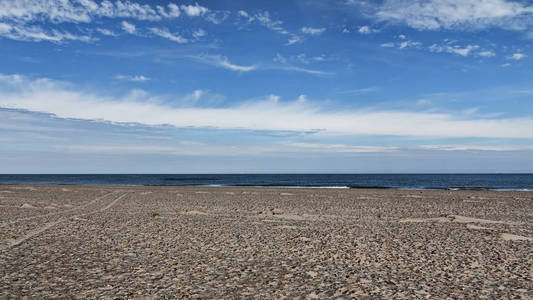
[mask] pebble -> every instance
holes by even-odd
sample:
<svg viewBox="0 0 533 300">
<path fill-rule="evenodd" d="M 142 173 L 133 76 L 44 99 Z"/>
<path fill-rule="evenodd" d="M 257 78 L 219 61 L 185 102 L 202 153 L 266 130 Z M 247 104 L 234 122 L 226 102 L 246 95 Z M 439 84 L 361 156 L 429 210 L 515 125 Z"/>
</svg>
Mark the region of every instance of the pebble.
<svg viewBox="0 0 533 300">
<path fill-rule="evenodd" d="M 533 256 L 533 198 L 530 192 L 452 191 L 414 191 L 358 189 L 309 189 L 194 187 L 109 187 L 69 186 L 69 193 L 56 186 L 33 186 L 29 189 L 3 185 L 2 201 L 11 208 L 0 210 L 0 298 L 46 299 L 61 298 L 175 299 L 180 298 L 217 299 L 233 298 L 330 299 L 370 298 L 393 299 L 463 298 L 533 299 L 533 281 L 531 267 Z M 23 204 L 40 209 L 23 209 Z"/>
</svg>

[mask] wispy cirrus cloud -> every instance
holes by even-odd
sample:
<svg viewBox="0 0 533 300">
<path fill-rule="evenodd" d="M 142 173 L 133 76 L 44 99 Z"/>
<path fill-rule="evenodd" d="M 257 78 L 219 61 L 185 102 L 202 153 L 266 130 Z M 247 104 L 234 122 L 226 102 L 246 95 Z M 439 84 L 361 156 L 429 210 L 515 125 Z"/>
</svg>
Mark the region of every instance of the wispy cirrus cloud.
<svg viewBox="0 0 533 300">
<path fill-rule="evenodd" d="M 238 16 L 243 19 L 249 24 L 253 23 L 257 23 L 267 28 L 280 34 L 290 36 L 286 44 L 287 45 L 292 45 L 303 42 L 303 38 L 296 34 L 290 32 L 283 27 L 283 21 L 273 19 L 268 11 L 260 11 L 254 14 L 247 12 L 243 10 L 238 10 Z"/>
<path fill-rule="evenodd" d="M 280 64 L 272 66 L 265 68 L 268 69 L 283 70 L 291 72 L 298 72 L 305 73 L 318 76 L 326 76 L 333 75 L 333 73 L 320 70 L 313 69 L 306 67 L 301 67 L 293 65 L 288 61 L 290 61 L 306 65 L 310 65 L 310 61 L 321 61 L 325 60 L 324 56 L 317 56 L 309 58 L 307 56 L 305 53 L 303 53 L 287 58 L 281 54 L 277 53 L 273 60 L 275 62 Z"/>
<path fill-rule="evenodd" d="M 428 49 L 432 52 L 440 53 L 443 52 L 450 53 L 462 56 L 468 56 L 470 55 L 479 49 L 480 49 L 480 45 L 468 45 L 463 47 L 456 45 L 440 45 L 434 44 L 428 47 Z M 491 57 L 489 56 L 494 56 L 494 53 L 489 51 L 483 51 L 478 55 L 484 56 Z"/>
<path fill-rule="evenodd" d="M 127 81 L 136 82 L 145 82 L 151 80 L 150 78 L 142 75 L 120 75 L 120 74 L 115 76 L 115 79 Z"/>
<path fill-rule="evenodd" d="M 240 72 L 247 72 L 252 71 L 257 69 L 259 67 L 256 65 L 238 65 L 231 62 L 227 57 L 219 55 L 203 55 L 201 56 L 191 56 L 191 58 L 199 62 L 218 67 L 221 67 L 230 70 Z"/>
<path fill-rule="evenodd" d="M 251 14 L 245 11 L 241 10 L 237 13 L 242 17 L 246 18 L 247 22 L 250 23 L 256 22 L 262 25 L 271 30 L 276 31 L 282 34 L 288 34 L 288 31 L 284 29 L 282 21 L 273 19 L 268 11 L 260 11 L 254 14 Z"/>
<path fill-rule="evenodd" d="M 399 41 L 383 43 L 379 46 L 386 48 L 396 48 L 400 49 L 411 48 L 417 48 L 423 45 L 422 44 L 421 42 L 409 40 L 405 35 L 400 35 L 397 37 Z"/>
<path fill-rule="evenodd" d="M 306 68 L 290 65 L 286 64 L 288 65 L 276 66 L 272 67 L 272 69 L 285 70 L 285 71 L 296 72 L 305 73 L 313 75 L 322 76 L 328 76 L 333 75 L 333 73 L 324 71 Z"/>
<path fill-rule="evenodd" d="M 325 32 L 326 30 L 326 28 L 318 28 L 306 27 L 302 27 L 301 30 L 301 32 L 309 35 L 319 35 Z"/>
<path fill-rule="evenodd" d="M 130 34 L 134 34 L 136 31 L 136 26 L 134 24 L 124 21 L 122 21 L 121 24 L 121 28 L 125 31 Z"/>
<path fill-rule="evenodd" d="M 25 23 L 40 20 L 48 21 L 52 23 L 90 23 L 93 19 L 102 17 L 111 18 L 130 18 L 140 20 L 155 21 L 167 18 L 176 18 L 180 16 L 180 12 L 178 6 L 173 3 L 169 3 L 166 7 L 159 5 L 153 6 L 130 1 L 122 1 L 118 0 L 114 2 L 108 1 L 97 2 L 92 0 L 74 1 L 50 0 L 29 0 L 19 1 L 1 0 L 0 5 L 2 8 L 0 11 L 0 20 L 8 20 L 19 23 Z M 195 10 L 195 6 L 181 8 L 187 11 Z"/>
<path fill-rule="evenodd" d="M 416 29 L 427 30 L 452 29 L 461 30 L 475 30 L 493 27 L 498 27 L 507 29 L 520 30 L 530 28 L 533 24 L 533 6 L 523 2 L 506 0 L 387 0 L 377 8 L 376 15 L 380 20 L 405 24 Z"/>
<path fill-rule="evenodd" d="M 87 29 L 77 28 L 82 34 L 67 32 L 63 30 L 55 29 L 60 23 L 88 24 L 98 19 L 104 18 L 113 19 L 122 19 L 120 25 L 123 30 L 131 34 L 139 32 L 132 20 L 149 21 L 154 22 L 178 18 L 183 14 L 189 17 L 201 17 L 210 22 L 217 23 L 220 19 L 218 12 L 213 12 L 199 4 L 179 6 L 171 2 L 164 6 L 145 4 L 129 1 L 103 1 L 99 2 L 91 0 L 70 1 L 54 0 L 28 0 L 20 1 L 0 0 L 0 36 L 15 40 L 32 41 L 45 41 L 58 42 L 72 40 L 87 42 L 97 39 L 83 33 Z M 95 31 L 106 36 L 116 36 L 118 35 L 108 28 L 97 27 Z M 161 31 L 159 35 L 178 42 L 183 42 L 176 35 Z"/>
<path fill-rule="evenodd" d="M 199 29 L 193 30 L 192 34 L 195 39 L 201 39 L 201 38 L 206 36 L 207 34 L 208 33 L 204 30 L 200 28 Z"/>
<path fill-rule="evenodd" d="M 413 41 L 409 39 L 404 35 L 400 35 L 397 37 L 398 41 L 383 43 L 382 42 L 381 47 L 388 48 L 396 48 L 400 49 L 411 48 L 425 49 L 431 52 L 436 53 L 448 53 L 466 57 L 471 55 L 485 57 L 492 57 L 496 55 L 495 51 L 483 49 L 480 45 L 471 44 L 462 46 L 457 44 L 457 42 L 452 40 L 444 40 L 441 44 L 434 43 L 426 48 L 427 47 L 422 48 L 422 43 L 417 41 Z"/>
<path fill-rule="evenodd" d="M 399 150 L 397 147 L 375 146 L 357 146 L 342 144 L 312 143 L 304 143 L 300 142 L 257 145 L 235 144 L 224 144 L 202 143 L 191 141 L 184 141 L 173 145 L 151 145 L 129 144 L 101 144 L 97 145 L 91 144 L 63 145 L 56 146 L 57 149 L 62 151 L 84 153 L 114 153 L 121 154 L 158 153 L 172 155 L 184 155 L 197 156 L 216 155 L 221 156 L 262 155 L 273 153 L 305 153 L 310 154 L 327 153 L 331 154 L 336 153 L 344 154 L 357 153 L 374 153 L 393 152 Z"/>
<path fill-rule="evenodd" d="M 508 59 L 513 60 L 521 60 L 527 57 L 528 56 L 520 52 L 515 52 L 517 53 L 513 53 L 510 57 L 509 55 Z"/>
<path fill-rule="evenodd" d="M 326 56 L 327 55 L 309 56 L 304 53 L 302 53 L 285 57 L 279 53 L 276 53 L 276 55 L 273 59 L 274 62 L 282 63 L 284 64 L 289 62 L 290 61 L 299 63 L 307 65 L 313 62 L 323 62 L 331 59 Z"/>
<path fill-rule="evenodd" d="M 375 92 L 379 90 L 379 88 L 377 87 L 365 87 L 367 88 L 363 88 L 348 90 L 340 92 L 342 94 L 363 94 Z"/>
<path fill-rule="evenodd" d="M 494 51 L 490 50 L 485 50 L 480 52 L 479 51 L 478 55 L 484 57 L 491 57 L 496 56 L 496 53 Z"/>
<path fill-rule="evenodd" d="M 84 92 L 67 84 L 44 78 L 38 79 L 31 79 L 18 75 L 0 75 L 0 107 L 50 113 L 62 118 L 73 118 L 91 120 L 103 120 L 120 123 L 138 123 L 152 126 L 166 124 L 178 127 L 207 127 L 211 128 L 305 132 L 316 131 L 322 134 L 410 136 L 417 137 L 470 137 L 493 138 L 533 138 L 533 119 L 525 117 L 507 118 L 499 118 L 477 117 L 473 114 L 463 114 L 428 111 L 358 109 L 350 110 L 335 110 L 310 101 L 280 101 L 280 97 L 272 96 L 262 100 L 247 101 L 225 107 L 183 107 L 171 106 L 146 93 L 138 93 L 124 97 L 101 96 L 90 92 Z"/>
<path fill-rule="evenodd" d="M 183 44 L 188 42 L 188 39 L 187 39 L 176 33 L 172 33 L 166 28 L 157 28 L 153 27 L 149 29 L 151 33 L 160 37 L 173 41 L 177 43 Z"/>
<path fill-rule="evenodd" d="M 387 152 L 391 152 L 399 150 L 401 148 L 389 146 L 358 146 L 342 144 L 315 143 L 299 142 L 295 142 L 293 143 L 288 143 L 285 145 L 296 148 L 300 151 L 304 152 L 339 153 L 366 153 Z"/>
<path fill-rule="evenodd" d="M 417 148 L 428 150 L 451 151 L 528 151 L 533 150 L 533 145 L 422 145 Z"/>
<path fill-rule="evenodd" d="M 114 32 L 108 29 L 102 28 L 98 28 L 95 30 L 103 35 L 108 36 L 116 36 L 119 35 Z"/>
<path fill-rule="evenodd" d="M 97 40 L 97 39 L 87 35 L 81 34 L 76 34 L 66 31 L 45 29 L 37 25 L 15 24 L 9 24 L 0 22 L 0 36 L 15 40 L 24 41 L 33 41 L 37 42 L 42 41 L 54 42 L 73 41 L 91 42 Z"/>
<path fill-rule="evenodd" d="M 255 23 L 288 37 L 286 45 L 298 44 L 304 40 L 299 34 L 291 32 L 284 28 L 282 21 L 274 19 L 268 11 L 259 11 L 253 14 L 243 11 L 233 12 L 222 10 L 212 10 L 197 3 L 193 4 L 178 4 L 171 2 L 165 5 L 156 5 L 149 3 L 136 2 L 131 0 L 101 1 L 86 0 L 74 1 L 50 0 L 30 0 L 20 1 L 0 0 L 0 37 L 26 41 L 50 41 L 54 42 L 74 40 L 86 42 L 97 40 L 86 33 L 98 33 L 105 36 L 119 36 L 110 28 L 102 28 L 101 19 L 118 19 L 122 30 L 131 34 L 144 34 L 145 28 L 134 21 L 164 22 L 182 17 L 199 18 L 214 24 L 219 24 L 227 20 L 230 15 L 235 15 L 241 20 L 245 19 L 247 24 Z M 157 35 L 179 43 L 194 41 L 206 36 L 206 32 L 202 29 L 191 30 L 193 38 L 188 39 L 157 26 L 147 28 L 153 35 Z M 68 23 L 79 24 L 76 28 L 77 32 L 67 32 L 58 29 L 62 23 Z M 304 34 L 316 35 L 323 32 L 324 28 L 307 28 L 303 29 Z M 91 23 L 97 23 L 99 27 L 93 28 Z M 152 28 L 158 28 L 157 32 L 153 32 Z"/>
</svg>

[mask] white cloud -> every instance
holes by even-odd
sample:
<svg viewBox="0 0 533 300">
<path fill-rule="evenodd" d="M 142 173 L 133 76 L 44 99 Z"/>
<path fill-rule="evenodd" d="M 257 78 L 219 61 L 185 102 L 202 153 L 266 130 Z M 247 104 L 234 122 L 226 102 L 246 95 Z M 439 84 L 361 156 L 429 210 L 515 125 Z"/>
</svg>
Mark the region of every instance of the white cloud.
<svg viewBox="0 0 533 300">
<path fill-rule="evenodd" d="M 302 38 L 296 34 L 290 32 L 283 27 L 283 22 L 281 21 L 272 19 L 268 11 L 261 11 L 255 14 L 251 14 L 243 10 L 238 11 L 238 15 L 241 19 L 244 18 L 248 24 L 253 23 L 257 23 L 271 30 L 279 33 L 279 34 L 291 36 L 285 45 L 292 45 L 298 43 L 303 42 Z"/>
<path fill-rule="evenodd" d="M 192 34 L 195 39 L 199 39 L 207 35 L 207 32 L 204 30 L 200 28 L 199 29 L 193 30 Z"/>
<path fill-rule="evenodd" d="M 496 145 L 498 146 L 490 145 L 424 145 L 419 147 L 419 148 L 427 150 L 452 151 L 524 151 L 533 150 L 533 145 Z"/>
<path fill-rule="evenodd" d="M 184 140 L 177 143 L 167 143 L 163 145 L 151 145 L 130 143 L 84 144 L 59 144 L 53 148 L 63 151 L 79 153 L 108 153 L 127 154 L 150 153 L 158 153 L 170 155 L 184 155 L 197 156 L 214 155 L 221 156 L 262 155 L 272 153 L 302 153 L 311 154 L 315 153 L 334 154 L 379 153 L 402 152 L 409 150 L 442 151 L 529 151 L 533 150 L 533 146 L 529 145 L 507 145 L 502 146 L 470 145 L 426 145 L 409 148 L 404 148 L 389 146 L 374 146 L 320 143 L 300 142 L 290 142 L 258 145 L 254 144 L 223 144 L 205 143 Z"/>
<path fill-rule="evenodd" d="M 361 94 L 375 92 L 379 90 L 377 87 L 365 87 L 367 88 L 363 88 L 348 90 L 339 93 L 344 94 Z"/>
<path fill-rule="evenodd" d="M 249 22 L 255 21 L 256 20 L 261 24 L 269 29 L 280 32 L 280 33 L 284 34 L 288 34 L 288 32 L 281 26 L 283 22 L 282 22 L 278 20 L 273 20 L 270 16 L 269 12 L 267 11 L 263 11 L 265 12 L 260 12 L 256 14 L 253 16 L 249 17 Z"/>
<path fill-rule="evenodd" d="M 378 9 L 377 16 L 381 20 L 404 23 L 413 28 L 426 30 L 451 29 L 468 30 L 489 28 L 490 27 L 498 27 L 510 29 L 521 30 L 531 25 L 531 15 L 533 12 L 533 7 L 522 2 L 503 0 L 388 0 Z"/>
<path fill-rule="evenodd" d="M 301 53 L 301 54 L 296 55 L 296 61 L 297 59 L 300 63 L 305 64 L 309 64 L 309 60 L 306 55 L 305 53 Z"/>
<path fill-rule="evenodd" d="M 45 30 L 40 26 L 34 25 L 16 24 L 12 25 L 4 23 L 0 23 L 0 36 L 15 40 L 26 41 L 38 41 L 61 42 L 66 40 L 70 40 L 86 42 L 90 42 L 96 40 L 96 39 L 86 35 L 77 35 L 66 31 L 52 30 Z"/>
<path fill-rule="evenodd" d="M 204 18 L 208 21 L 216 25 L 220 24 L 226 20 L 231 14 L 231 12 L 229 11 L 211 11 L 207 14 L 206 14 Z"/>
<path fill-rule="evenodd" d="M 317 131 L 321 134 L 412 136 L 421 137 L 474 137 L 497 138 L 533 138 L 533 118 L 476 118 L 472 115 L 467 116 L 452 112 L 448 113 L 440 113 L 433 111 L 379 110 L 366 109 L 338 110 L 322 106 L 319 102 L 301 101 L 284 102 L 274 96 L 261 101 L 251 101 L 224 107 L 182 107 L 172 106 L 145 93 L 137 93 L 119 98 L 99 96 L 93 93 L 87 93 L 66 84 L 47 79 L 32 80 L 18 75 L 0 75 L 0 106 L 5 108 L 22 109 L 51 113 L 62 118 L 74 118 L 126 123 L 131 122 L 149 125 L 169 124 L 178 127 L 207 127 L 227 129 L 267 130 L 296 131 L 300 132 Z"/>
<path fill-rule="evenodd" d="M 140 4 L 135 2 L 118 0 L 113 3 L 107 0 L 99 3 L 91 0 L 68 1 L 58 0 L 30 0 L 18 1 L 2 0 L 0 3 L 0 19 L 7 20 L 19 23 L 27 23 L 39 20 L 48 21 L 54 23 L 86 23 L 90 22 L 95 18 L 103 17 L 112 18 L 128 18 L 153 21 L 160 20 L 164 18 L 174 18 L 179 17 L 180 11 L 177 5 L 172 3 L 168 4 L 166 9 L 158 4 L 155 8 L 147 4 Z"/>
<path fill-rule="evenodd" d="M 281 54 L 277 53 L 273 60 L 275 62 L 283 63 L 287 63 L 287 59 L 283 56 Z"/>
<path fill-rule="evenodd" d="M 122 21 L 121 24 L 121 28 L 125 31 L 131 34 L 134 34 L 136 31 L 136 27 L 135 25 L 125 21 Z"/>
<path fill-rule="evenodd" d="M 291 45 L 303 42 L 303 39 L 300 37 L 296 35 L 292 35 L 287 42 L 286 45 Z"/>
<path fill-rule="evenodd" d="M 386 42 L 388 43 L 383 43 L 379 46 L 386 48 L 393 48 L 395 47 L 395 43 L 391 42 Z"/>
<path fill-rule="evenodd" d="M 513 60 L 519 60 L 523 59 L 527 57 L 528 56 L 522 53 L 518 52 L 516 53 L 515 53 L 508 57 L 508 59 Z"/>
<path fill-rule="evenodd" d="M 409 41 L 405 35 L 400 35 L 396 38 L 400 39 L 400 41 L 395 43 L 396 42 L 391 42 L 383 43 L 379 46 L 386 48 L 394 48 L 396 47 L 400 49 L 411 48 L 411 47 L 416 48 L 421 47 L 422 43 L 410 40 Z"/>
<path fill-rule="evenodd" d="M 189 94 L 184 97 L 185 99 L 183 100 L 190 102 L 198 102 L 206 93 L 205 91 L 201 90 L 194 90 L 193 92 Z"/>
<path fill-rule="evenodd" d="M 173 3 L 169 3 L 168 6 L 167 4 L 168 10 L 165 10 L 165 8 L 159 5 L 156 6 L 158 13 L 162 16 L 166 18 L 176 18 L 180 16 L 181 14 L 179 7 L 179 6 Z"/>
<path fill-rule="evenodd" d="M 371 32 L 371 30 L 369 26 L 361 26 L 358 31 L 359 33 L 364 34 L 370 34 Z"/>
<path fill-rule="evenodd" d="M 484 57 L 493 57 L 497 54 L 493 51 L 487 50 L 486 51 L 482 51 L 477 54 Z"/>
<path fill-rule="evenodd" d="M 151 78 L 141 75 L 133 75 L 135 76 L 127 75 L 116 75 L 115 78 L 116 79 L 128 81 L 137 82 L 143 82 L 151 80 L 149 79 Z"/>
<path fill-rule="evenodd" d="M 324 28 L 318 28 L 306 27 L 302 27 L 301 30 L 301 32 L 306 34 L 313 35 L 319 35 L 323 33 L 326 29 Z"/>
<path fill-rule="evenodd" d="M 401 49 L 407 48 L 410 47 L 417 47 L 421 46 L 421 43 L 419 42 L 407 41 L 403 41 L 398 44 L 398 48 Z"/>
<path fill-rule="evenodd" d="M 303 152 L 318 152 L 325 153 L 323 152 L 340 153 L 367 153 L 386 152 L 390 152 L 395 151 L 400 149 L 396 147 L 372 146 L 354 146 L 343 144 L 335 144 L 313 143 L 308 143 L 300 142 L 298 143 L 288 143 L 285 145 L 297 148 Z"/>
<path fill-rule="evenodd" d="M 8 33 L 12 30 L 12 26 L 8 24 L 4 23 L 0 23 L 0 34 L 3 34 Z"/>
<path fill-rule="evenodd" d="M 331 73 L 318 70 L 311 69 L 298 67 L 296 66 L 286 65 L 288 66 L 275 67 L 272 69 L 276 69 L 290 71 L 305 73 L 318 76 L 329 76 L 333 74 Z"/>
<path fill-rule="evenodd" d="M 379 30 L 375 29 L 373 29 L 370 27 L 366 25 L 364 26 L 359 27 L 358 32 L 361 34 L 369 34 L 379 32 Z"/>
<path fill-rule="evenodd" d="M 63 152 L 82 153 L 133 154 L 137 154 L 156 153 L 170 155 L 190 155 L 194 156 L 199 155 L 220 155 L 220 153 L 228 153 L 225 155 L 236 155 L 232 151 L 228 151 L 231 147 L 221 145 L 207 145 L 199 143 L 190 143 L 184 142 L 177 145 L 164 145 L 128 144 L 122 143 L 118 145 L 116 144 L 78 144 L 74 145 L 70 144 L 66 145 L 57 145 L 54 148 Z"/>
<path fill-rule="evenodd" d="M 298 72 L 305 73 L 317 76 L 328 76 L 333 74 L 331 73 L 313 69 L 303 68 L 299 67 L 288 64 L 288 60 L 284 57 L 278 53 L 272 60 L 281 64 L 282 65 L 267 66 L 261 67 L 261 69 L 259 65 L 252 65 L 248 66 L 242 65 L 238 65 L 231 63 L 227 57 L 218 55 L 214 55 L 192 56 L 191 58 L 202 63 L 224 68 L 234 71 L 241 72 L 247 72 L 260 69 L 267 70 L 267 69 L 274 70 L 282 70 L 292 72 Z M 298 57 L 294 57 L 291 59 L 298 59 Z"/>
<path fill-rule="evenodd" d="M 248 72 L 257 69 L 256 65 L 247 66 L 232 64 L 227 57 L 218 55 L 205 55 L 203 56 L 196 56 L 190 57 L 200 62 L 219 67 L 225 68 L 233 71 L 244 72 Z"/>
<path fill-rule="evenodd" d="M 416 103 L 416 105 L 423 106 L 429 105 L 432 104 L 432 101 L 427 99 L 419 99 Z"/>
<path fill-rule="evenodd" d="M 179 43 L 183 44 L 188 42 L 189 41 L 178 34 L 168 32 L 170 31 L 166 28 L 150 28 L 149 31 L 156 35 L 170 40 Z"/>
<path fill-rule="evenodd" d="M 114 6 L 114 10 L 111 10 L 111 6 L 108 6 L 104 11 L 103 15 L 118 17 L 129 18 L 133 18 L 141 20 L 158 20 L 162 17 L 150 6 L 146 4 L 141 4 L 127 1 L 125 2 L 120 1 L 116 1 Z M 110 13 L 112 15 L 106 15 Z"/>
<path fill-rule="evenodd" d="M 173 3 L 169 3 L 168 5 L 169 13 L 168 11 L 168 16 L 172 18 L 179 17 L 180 15 L 180 11 L 178 5 L 177 5 Z"/>
<path fill-rule="evenodd" d="M 305 73 L 317 76 L 326 76 L 333 75 L 333 73 L 312 69 L 299 67 L 293 65 L 288 61 L 297 62 L 304 64 L 310 64 L 311 60 L 314 61 L 323 61 L 326 59 L 324 55 L 308 58 L 305 53 L 298 54 L 298 55 L 287 58 L 278 53 L 273 59 L 273 61 L 279 63 L 280 65 L 271 66 L 264 69 L 270 69 L 283 70 L 291 72 L 298 72 Z"/>
<path fill-rule="evenodd" d="M 56 42 L 65 40 L 91 41 L 95 39 L 83 34 L 74 34 L 57 29 L 52 29 L 62 23 L 90 23 L 101 18 L 109 18 L 128 19 L 121 22 L 121 28 L 131 34 L 136 32 L 134 23 L 129 19 L 146 21 L 158 21 L 178 18 L 182 12 L 190 17 L 201 16 L 206 20 L 215 23 L 225 19 L 228 12 L 211 12 L 206 8 L 199 5 L 183 5 L 179 6 L 173 3 L 169 3 L 165 6 L 159 5 L 142 4 L 128 0 L 117 0 L 113 2 L 108 0 L 99 2 L 91 0 L 78 0 L 74 1 L 60 0 L 26 0 L 22 1 L 0 0 L 0 36 L 16 40 L 35 41 L 51 41 Z M 117 35 L 107 28 L 96 28 L 95 30 L 101 34 L 109 36 Z M 181 39 L 165 34 L 167 38 L 177 41 Z M 201 35 L 201 31 L 196 31 L 196 39 Z M 77 28 L 81 32 L 85 32 L 84 28 Z M 50 28 L 45 30 L 40 27 L 41 23 L 45 28 Z"/>
<path fill-rule="evenodd" d="M 238 15 L 242 17 L 249 18 L 250 16 L 247 12 L 243 10 L 239 10 L 238 13 Z"/>
<path fill-rule="evenodd" d="M 193 5 L 181 5 L 181 9 L 183 10 L 185 14 L 191 17 L 194 17 L 201 16 L 205 14 L 209 11 L 206 7 L 201 6 L 197 4 Z"/>
<path fill-rule="evenodd" d="M 14 21 L 21 23 L 24 23 L 35 20 L 40 18 L 48 20 L 55 23 L 66 22 L 72 22 L 76 23 L 83 22 L 90 22 L 91 20 L 88 10 L 91 9 L 81 5 L 75 5 L 74 3 L 67 1 L 39 1 L 37 0 L 15 1 L 4 0 L 0 2 L 0 19 Z"/>
<path fill-rule="evenodd" d="M 449 53 L 459 55 L 464 57 L 472 55 L 486 57 L 492 57 L 496 55 L 495 51 L 487 50 L 482 50 L 479 45 L 468 45 L 464 46 L 454 45 L 449 42 L 444 45 L 440 45 L 434 44 L 428 47 L 429 51 L 437 53 Z"/>
<path fill-rule="evenodd" d="M 108 36 L 116 36 L 118 35 L 114 32 L 110 30 L 103 28 L 97 28 L 96 30 L 102 34 Z"/>
<path fill-rule="evenodd" d="M 447 51 L 451 53 L 457 54 L 461 56 L 467 56 L 474 50 L 479 48 L 479 46 L 475 45 L 467 45 L 466 47 L 462 48 L 458 46 L 448 47 L 447 46 Z"/>
<path fill-rule="evenodd" d="M 533 95 L 533 89 L 523 89 L 514 91 L 512 92 L 518 94 Z"/>
<path fill-rule="evenodd" d="M 455 54 L 462 56 L 468 56 L 473 51 L 479 49 L 479 45 L 468 45 L 464 47 L 461 47 L 457 45 L 453 45 L 453 46 L 448 45 L 440 46 L 436 44 L 432 44 L 428 49 L 432 52 L 445 52 Z"/>
<path fill-rule="evenodd" d="M 392 152 L 399 149 L 394 147 L 372 146 L 355 146 L 343 144 L 308 143 L 296 142 L 256 145 L 252 144 L 209 144 L 192 141 L 183 141 L 175 145 L 149 145 L 141 144 L 102 144 L 96 145 L 92 144 L 60 145 L 54 147 L 63 151 L 83 153 L 118 153 L 122 154 L 145 153 L 161 153 L 171 155 L 188 155 L 197 156 L 214 155 L 221 156 L 262 155 L 270 153 L 342 153 L 346 154 L 351 153 L 375 153 Z"/>
</svg>

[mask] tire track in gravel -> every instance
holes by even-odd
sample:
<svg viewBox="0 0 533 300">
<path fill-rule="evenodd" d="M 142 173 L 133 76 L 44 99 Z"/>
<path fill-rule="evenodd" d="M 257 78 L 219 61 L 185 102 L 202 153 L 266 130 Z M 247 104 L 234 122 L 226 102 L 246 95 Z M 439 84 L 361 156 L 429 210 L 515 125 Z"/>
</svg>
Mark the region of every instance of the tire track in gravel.
<svg viewBox="0 0 533 300">
<path fill-rule="evenodd" d="M 126 192 L 113 200 L 104 207 L 99 209 L 98 208 L 90 212 L 84 213 L 61 217 L 61 218 L 55 221 L 46 223 L 42 226 L 29 231 L 27 233 L 16 239 L 7 240 L 6 244 L 0 244 L 0 251 L 12 248 L 21 244 L 25 241 L 42 233 L 56 225 L 65 221 L 73 218 L 91 214 L 105 211 L 114 206 L 117 202 L 129 194 Z M 55 213 L 53 215 L 70 212 L 76 209 L 80 209 L 88 206 L 100 200 L 109 195 L 116 193 L 117 192 L 112 192 L 105 195 L 101 196 L 82 206 L 77 207 L 73 209 L 66 211 Z M 52 214 L 48 214 L 40 217 L 49 216 Z M 35 217 L 31 217 L 32 219 Z"/>
<path fill-rule="evenodd" d="M 43 226 L 30 231 L 26 234 L 16 239 L 12 240 L 8 240 L 6 244 L 0 245 L 0 250 L 8 249 L 14 247 L 35 236 L 36 236 L 52 227 L 57 224 L 62 222 L 65 219 L 60 219 L 60 220 L 53 222 L 47 223 Z"/>
<path fill-rule="evenodd" d="M 104 195 L 98 197 L 89 202 L 79 206 L 64 210 L 56 212 L 35 216 L 21 218 L 1 223 L 0 226 L 2 226 L 8 224 L 12 224 L 21 221 L 25 221 L 34 219 L 50 217 L 52 216 L 59 215 L 82 209 L 93 204 L 102 199 L 110 195 L 117 193 L 116 190 L 115 192 L 111 192 Z"/>
<path fill-rule="evenodd" d="M 98 211 L 102 212 L 112 207 L 121 199 L 127 195 L 127 193 L 126 193 L 122 195 L 117 198 L 110 203 L 108 205 Z"/>
</svg>

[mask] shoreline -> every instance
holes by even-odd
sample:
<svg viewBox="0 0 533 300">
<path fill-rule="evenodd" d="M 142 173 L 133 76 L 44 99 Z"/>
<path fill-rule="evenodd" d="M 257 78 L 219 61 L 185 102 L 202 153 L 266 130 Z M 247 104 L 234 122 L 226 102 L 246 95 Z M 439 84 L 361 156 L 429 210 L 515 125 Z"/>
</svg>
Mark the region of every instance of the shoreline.
<svg viewBox="0 0 533 300">
<path fill-rule="evenodd" d="M 34 184 L 30 183 L 0 183 L 0 187 L 5 186 L 67 186 L 90 187 L 100 187 L 104 188 L 108 187 L 182 187 L 221 188 L 265 188 L 288 189 L 315 189 L 364 190 L 386 190 L 409 191 L 481 191 L 504 192 L 533 192 L 533 188 L 495 188 L 473 187 L 455 187 L 443 188 L 433 187 L 427 188 L 405 187 L 357 186 L 289 186 L 267 185 L 215 185 L 211 184 L 183 185 L 154 185 L 116 184 L 80 184 L 58 183 L 38 183 Z"/>
</svg>

